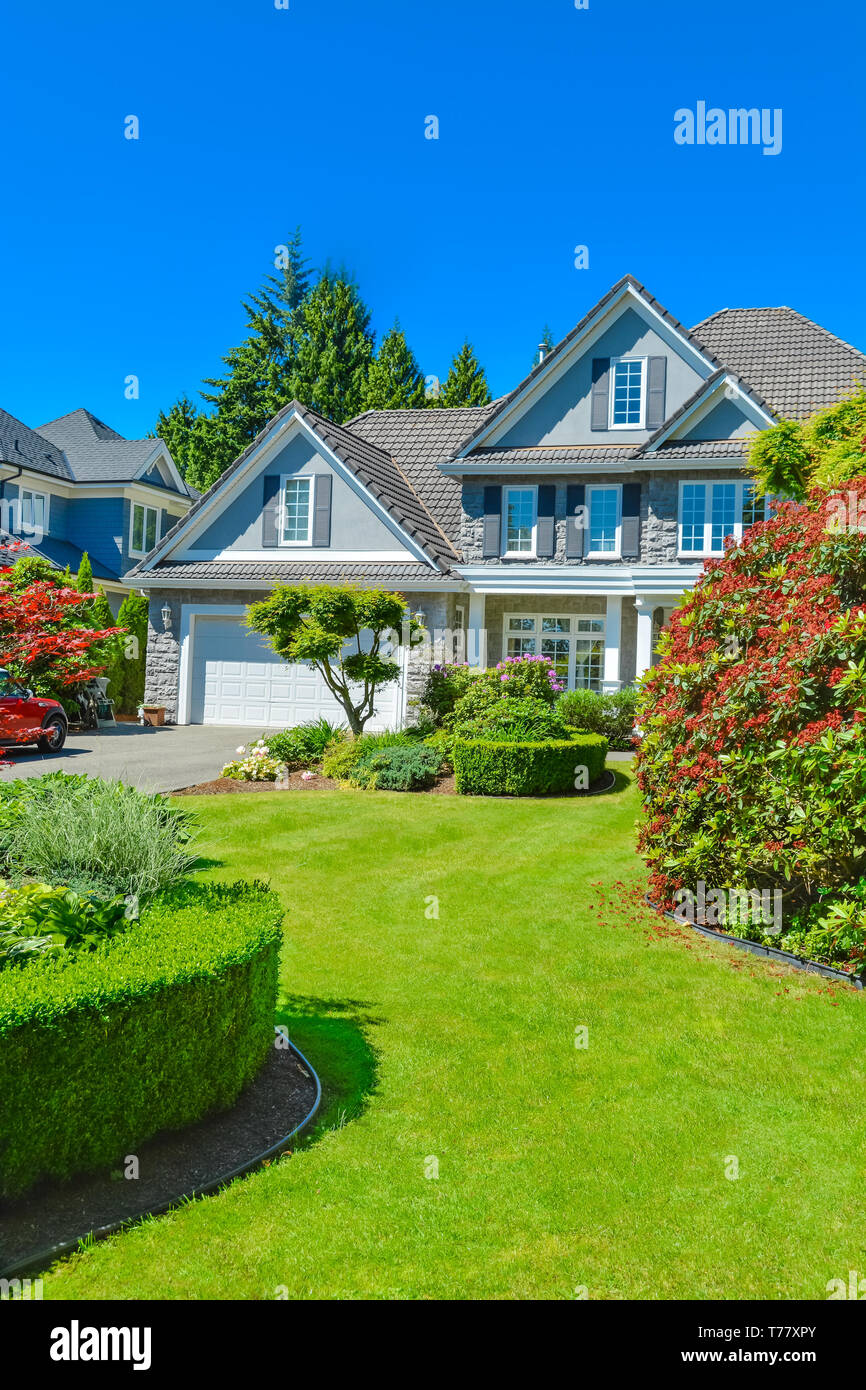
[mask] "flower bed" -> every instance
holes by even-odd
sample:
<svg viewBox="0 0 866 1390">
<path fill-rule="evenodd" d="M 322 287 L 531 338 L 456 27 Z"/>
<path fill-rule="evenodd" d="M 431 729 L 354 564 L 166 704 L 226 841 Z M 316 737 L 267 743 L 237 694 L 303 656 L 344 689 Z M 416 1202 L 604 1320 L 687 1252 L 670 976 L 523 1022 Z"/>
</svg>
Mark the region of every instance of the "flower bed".
<svg viewBox="0 0 866 1390">
<path fill-rule="evenodd" d="M 282 916 L 278 899 L 262 884 L 184 885 L 152 900 L 128 929 L 88 952 L 35 960 L 0 973 L 0 1197 L 18 1195 L 43 1178 L 61 1179 L 117 1162 L 158 1131 L 185 1126 L 213 1111 L 229 1107 L 260 1068 L 272 1043 Z"/>
</svg>

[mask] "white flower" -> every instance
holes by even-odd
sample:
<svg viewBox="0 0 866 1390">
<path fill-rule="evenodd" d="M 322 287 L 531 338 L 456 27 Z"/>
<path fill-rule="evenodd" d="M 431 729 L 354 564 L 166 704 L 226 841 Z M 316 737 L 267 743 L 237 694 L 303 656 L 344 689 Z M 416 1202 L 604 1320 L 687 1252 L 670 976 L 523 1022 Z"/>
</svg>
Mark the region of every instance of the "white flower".
<svg viewBox="0 0 866 1390">
<path fill-rule="evenodd" d="M 236 753 L 241 754 L 245 753 L 245 746 L 241 745 L 236 749 Z"/>
</svg>

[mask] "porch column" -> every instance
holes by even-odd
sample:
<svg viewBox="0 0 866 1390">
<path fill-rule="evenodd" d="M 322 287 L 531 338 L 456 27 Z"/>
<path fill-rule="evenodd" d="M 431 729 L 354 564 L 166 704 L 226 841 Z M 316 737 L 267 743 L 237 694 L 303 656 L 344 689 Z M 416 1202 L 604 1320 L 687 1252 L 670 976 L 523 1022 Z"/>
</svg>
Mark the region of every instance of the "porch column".
<svg viewBox="0 0 866 1390">
<path fill-rule="evenodd" d="M 620 595 L 607 595 L 606 603 L 605 644 L 602 688 L 605 693 L 612 693 L 619 690 L 621 685 L 620 672 L 621 622 L 622 614 L 622 599 Z"/>
<path fill-rule="evenodd" d="M 466 649 L 466 660 L 470 666 L 484 668 L 487 664 L 487 635 L 485 621 L 486 595 L 472 592 L 469 597 L 469 608 Z"/>
<path fill-rule="evenodd" d="M 644 675 L 650 668 L 652 664 L 653 646 L 653 603 L 643 596 L 637 596 L 634 601 L 637 612 L 636 669 L 636 680 Z"/>
</svg>

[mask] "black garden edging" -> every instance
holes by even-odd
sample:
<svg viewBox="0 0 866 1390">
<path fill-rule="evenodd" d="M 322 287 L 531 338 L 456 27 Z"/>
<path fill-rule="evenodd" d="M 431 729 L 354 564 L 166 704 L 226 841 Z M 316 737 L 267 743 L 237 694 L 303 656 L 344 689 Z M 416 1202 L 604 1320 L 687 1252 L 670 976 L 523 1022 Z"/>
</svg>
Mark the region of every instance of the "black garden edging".
<svg viewBox="0 0 866 1390">
<path fill-rule="evenodd" d="M 298 1139 L 308 1127 L 319 1110 L 322 1094 L 321 1082 L 315 1070 L 297 1046 L 287 1039 L 288 1048 L 303 1068 L 307 1070 L 315 1088 L 314 1101 L 307 1114 L 291 1131 L 265 1149 L 237 1166 L 193 1187 L 173 1194 L 165 1201 L 145 1208 L 112 1223 L 80 1232 L 77 1236 L 48 1247 L 33 1251 L 0 1270 L 0 1278 L 9 1279 L 44 1270 L 56 1260 L 77 1250 L 84 1239 L 102 1239 L 140 1221 L 149 1216 L 159 1216 L 177 1207 L 179 1203 L 212 1194 L 236 1179 L 249 1173 L 284 1151 L 291 1142 Z M 214 1117 L 214 1122 L 225 1117 Z"/>
<path fill-rule="evenodd" d="M 645 901 L 654 911 L 675 922 L 680 926 L 687 926 L 708 938 L 725 943 L 802 971 L 844 983 L 861 991 L 864 987 L 863 975 L 855 975 L 785 951 L 721 932 L 714 928 L 680 919 L 670 910 L 662 909 L 645 894 Z"/>
</svg>

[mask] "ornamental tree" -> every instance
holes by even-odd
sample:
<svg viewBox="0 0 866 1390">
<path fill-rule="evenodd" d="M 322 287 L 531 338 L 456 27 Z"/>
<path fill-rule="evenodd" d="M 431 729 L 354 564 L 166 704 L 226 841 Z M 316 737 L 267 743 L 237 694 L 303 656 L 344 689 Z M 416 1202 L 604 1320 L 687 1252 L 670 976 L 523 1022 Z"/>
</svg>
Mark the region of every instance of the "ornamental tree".
<svg viewBox="0 0 866 1390">
<path fill-rule="evenodd" d="M 92 596 L 45 579 L 37 579 L 23 585 L 11 566 L 0 569 L 0 665 L 7 669 L 17 682 L 49 696 L 56 687 L 71 687 L 101 673 L 102 667 L 88 660 L 98 643 L 121 632 L 120 628 L 99 629 L 75 624 L 73 615 L 92 600 Z M 34 731 L 27 729 L 11 730 L 0 718 L 0 739 L 21 743 L 29 741 Z M 5 551 L 16 549 L 13 542 Z"/>
<path fill-rule="evenodd" d="M 639 846 L 650 867 L 651 897 L 665 907 L 674 907 L 679 889 L 695 893 L 701 882 L 716 890 L 778 889 L 782 893 L 784 947 L 830 959 L 866 960 L 866 502 L 866 476 L 852 480 L 842 495 L 814 489 L 804 504 L 778 503 L 772 518 L 749 529 L 740 544 L 729 542 L 724 559 L 708 563 L 698 584 L 675 613 L 661 641 L 661 662 L 644 678 L 637 720 L 645 735 L 637 754 L 637 776 L 646 814 Z M 850 495 L 864 499 L 862 509 L 851 509 Z"/>
<path fill-rule="evenodd" d="M 378 589 L 364 589 L 349 584 L 334 586 L 278 586 L 267 598 L 250 606 L 246 620 L 250 629 L 268 638 L 273 649 L 288 662 L 307 661 L 318 671 L 344 711 L 352 734 L 359 735 L 374 713 L 377 690 L 399 678 L 401 664 L 392 657 L 402 644 L 413 646 L 422 640 L 423 628 L 401 595 Z"/>
<path fill-rule="evenodd" d="M 763 494 L 783 494 L 801 501 L 813 487 L 828 488 L 838 487 L 861 474 L 866 466 L 866 390 L 861 387 L 846 399 L 813 415 L 807 421 L 781 420 L 771 428 L 756 434 L 750 446 L 749 465 Z"/>
</svg>

